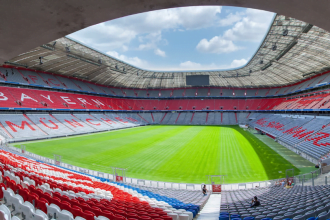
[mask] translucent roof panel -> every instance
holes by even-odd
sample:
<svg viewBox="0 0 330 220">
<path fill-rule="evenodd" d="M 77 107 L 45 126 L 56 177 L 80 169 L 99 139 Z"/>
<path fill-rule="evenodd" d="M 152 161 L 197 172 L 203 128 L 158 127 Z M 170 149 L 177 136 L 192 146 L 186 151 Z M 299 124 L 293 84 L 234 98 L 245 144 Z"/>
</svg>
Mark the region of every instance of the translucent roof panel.
<svg viewBox="0 0 330 220">
<path fill-rule="evenodd" d="M 246 66 L 238 69 L 225 71 L 177 72 L 159 72 L 143 70 L 99 52 L 82 44 L 65 37 L 57 40 L 55 45 L 51 42 L 15 57 L 7 62 L 11 64 L 25 66 L 29 68 L 87 80 L 96 83 L 115 87 L 138 88 L 168 88 L 191 87 L 186 85 L 186 75 L 209 75 L 210 83 L 210 87 L 234 87 L 257 88 L 289 85 L 330 69 L 330 33 L 311 24 L 281 15 L 277 15 L 274 20 L 270 29 L 259 49 Z M 39 57 L 42 57 L 43 64 L 41 66 Z"/>
</svg>

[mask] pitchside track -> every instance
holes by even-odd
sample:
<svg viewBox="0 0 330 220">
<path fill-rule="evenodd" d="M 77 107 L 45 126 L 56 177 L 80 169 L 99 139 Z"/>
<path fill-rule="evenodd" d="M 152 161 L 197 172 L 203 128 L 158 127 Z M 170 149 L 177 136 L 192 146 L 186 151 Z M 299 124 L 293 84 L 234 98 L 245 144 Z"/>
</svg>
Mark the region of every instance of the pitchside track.
<svg viewBox="0 0 330 220">
<path fill-rule="evenodd" d="M 295 167 L 295 174 L 300 173 L 302 169 L 294 166 L 295 162 L 286 159 L 255 136 L 251 132 L 245 131 L 237 126 L 171 126 L 155 125 L 108 132 L 99 133 L 88 135 L 54 139 L 42 141 L 25 142 L 26 150 L 46 157 L 53 158 L 53 154 L 63 155 L 63 162 L 90 169 L 105 172 L 112 172 L 109 166 L 128 168 L 126 176 L 136 178 L 161 181 L 192 183 L 199 183 L 206 182 L 206 175 L 228 175 L 225 183 L 253 182 L 284 177 L 286 169 Z M 312 164 L 299 157 L 299 161 L 304 164 L 304 172 L 311 170 Z M 19 147 L 20 143 L 15 145 Z"/>
</svg>

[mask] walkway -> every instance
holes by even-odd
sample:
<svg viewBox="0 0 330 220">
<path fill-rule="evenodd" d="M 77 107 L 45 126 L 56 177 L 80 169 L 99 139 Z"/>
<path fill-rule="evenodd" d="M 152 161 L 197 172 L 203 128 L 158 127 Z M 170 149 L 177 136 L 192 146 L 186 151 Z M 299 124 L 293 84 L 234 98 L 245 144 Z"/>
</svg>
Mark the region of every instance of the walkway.
<svg viewBox="0 0 330 220">
<path fill-rule="evenodd" d="M 221 194 L 212 194 L 209 198 L 208 202 L 206 203 L 204 207 L 201 211 L 197 219 L 200 220 L 218 220 L 219 218 L 220 209 L 221 201 Z"/>
</svg>

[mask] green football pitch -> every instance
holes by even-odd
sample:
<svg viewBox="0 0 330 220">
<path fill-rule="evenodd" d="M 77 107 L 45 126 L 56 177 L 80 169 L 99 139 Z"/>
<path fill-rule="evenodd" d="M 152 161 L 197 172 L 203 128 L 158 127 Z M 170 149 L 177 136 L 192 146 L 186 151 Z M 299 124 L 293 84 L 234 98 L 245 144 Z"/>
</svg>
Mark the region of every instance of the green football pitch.
<svg viewBox="0 0 330 220">
<path fill-rule="evenodd" d="M 112 173 L 110 166 L 123 168 L 127 168 L 127 177 L 160 181 L 191 183 L 202 183 L 207 182 L 206 175 L 227 175 L 224 183 L 254 182 L 285 177 L 285 169 L 295 168 L 295 174 L 310 171 L 313 165 L 299 156 L 288 157 L 279 151 L 270 147 L 249 131 L 245 131 L 237 126 L 179 126 L 153 125 L 100 133 L 39 141 L 25 142 L 27 151 L 46 157 L 53 158 L 53 154 L 63 155 L 62 162 L 94 170 Z M 17 143 L 17 147 L 23 143 Z M 289 150 L 287 154 L 293 153 Z"/>
</svg>

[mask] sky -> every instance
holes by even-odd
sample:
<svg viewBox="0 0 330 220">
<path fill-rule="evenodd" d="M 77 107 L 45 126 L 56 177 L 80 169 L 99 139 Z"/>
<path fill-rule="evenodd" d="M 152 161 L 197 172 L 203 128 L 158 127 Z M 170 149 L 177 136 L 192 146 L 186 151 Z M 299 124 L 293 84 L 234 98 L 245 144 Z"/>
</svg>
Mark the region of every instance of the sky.
<svg viewBox="0 0 330 220">
<path fill-rule="evenodd" d="M 238 68 L 245 65 L 252 57 L 258 48 L 268 30 L 275 13 L 252 9 L 233 7 L 211 6 L 198 6 L 196 7 L 185 7 L 153 11 L 124 17 L 117 19 L 104 22 L 81 30 L 70 35 L 70 37 L 113 57 L 140 68 L 148 70 L 161 71 L 209 70 Z"/>
</svg>

